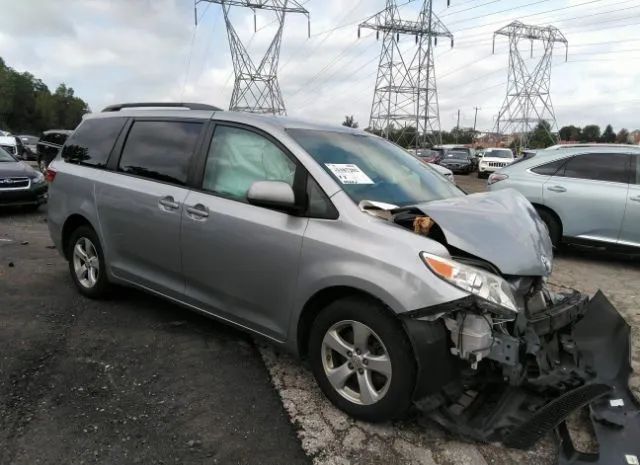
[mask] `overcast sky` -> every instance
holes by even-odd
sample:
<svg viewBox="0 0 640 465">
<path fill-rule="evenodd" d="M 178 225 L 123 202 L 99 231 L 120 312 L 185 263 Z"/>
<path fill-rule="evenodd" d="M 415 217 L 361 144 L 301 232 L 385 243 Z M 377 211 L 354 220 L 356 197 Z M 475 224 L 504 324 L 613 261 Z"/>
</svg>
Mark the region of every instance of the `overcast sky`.
<svg viewBox="0 0 640 465">
<path fill-rule="evenodd" d="M 206 102 L 227 108 L 233 85 L 232 63 L 220 4 L 201 4 L 197 13 L 201 19 L 196 29 L 192 0 L 0 0 L 3 21 L 0 33 L 0 54 L 7 64 L 20 71 L 28 71 L 44 80 L 52 90 L 61 82 L 65 82 L 96 111 L 109 104 L 126 101 L 184 100 Z M 640 1 L 632 0 L 452 0 L 448 9 L 445 0 L 434 0 L 434 10 L 455 36 L 455 48 L 441 40 L 435 52 L 442 127 L 447 130 L 456 125 L 457 110 L 461 109 L 461 125 L 473 126 L 474 107 L 479 107 L 478 129 L 490 131 L 507 89 L 508 43 L 505 37 L 498 38 L 495 55 L 491 54 L 492 32 L 516 19 L 535 25 L 556 25 L 569 40 L 569 63 L 564 62 L 564 49 L 556 48 L 551 79 L 552 98 L 559 126 L 612 123 L 615 130 L 640 128 L 637 107 L 640 102 Z M 307 19 L 300 15 L 287 15 L 280 62 L 280 82 L 289 116 L 339 123 L 352 113 L 363 128 L 367 127 L 381 44 L 372 32 L 365 31 L 358 40 L 356 23 L 384 8 L 385 0 L 308 0 L 305 4 L 311 15 L 311 38 L 307 38 Z M 273 13 L 262 11 L 257 14 L 258 33 L 254 34 L 252 12 L 236 7 L 231 14 L 238 33 L 256 58 L 263 54 L 275 31 Z M 417 0 L 401 9 L 403 18 L 415 20 L 422 0 Z M 414 40 L 406 36 L 402 45 L 411 51 Z M 541 53 L 539 45 L 529 63 L 534 63 Z"/>
</svg>

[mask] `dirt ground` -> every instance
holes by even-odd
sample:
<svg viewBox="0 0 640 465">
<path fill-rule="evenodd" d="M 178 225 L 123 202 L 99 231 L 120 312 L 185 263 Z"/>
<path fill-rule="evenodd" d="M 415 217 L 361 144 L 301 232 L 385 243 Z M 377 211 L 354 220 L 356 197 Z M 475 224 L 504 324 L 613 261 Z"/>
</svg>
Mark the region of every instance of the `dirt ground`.
<svg viewBox="0 0 640 465">
<path fill-rule="evenodd" d="M 160 300 L 132 291 L 123 291 L 108 302 L 93 302 L 81 297 L 74 291 L 65 263 L 50 246 L 43 211 L 35 214 L 0 214 L 0 464 L 20 465 L 47 464 L 286 464 L 307 463 L 341 465 L 371 464 L 464 465 L 553 464 L 556 446 L 550 437 L 540 442 L 533 451 L 520 452 L 493 445 L 481 445 L 457 441 L 433 423 L 415 420 L 377 425 L 354 421 L 332 407 L 322 396 L 308 370 L 298 362 L 265 346 L 256 347 L 248 336 Z M 563 249 L 556 258 L 552 282 L 592 293 L 601 288 L 633 327 L 633 364 L 637 373 L 640 367 L 640 261 L 593 251 Z M 456 175 L 457 181 L 468 192 L 483 191 L 486 181 L 473 176 Z M 632 378 L 632 387 L 640 396 L 640 377 Z M 578 421 L 577 433 L 584 434 Z"/>
</svg>

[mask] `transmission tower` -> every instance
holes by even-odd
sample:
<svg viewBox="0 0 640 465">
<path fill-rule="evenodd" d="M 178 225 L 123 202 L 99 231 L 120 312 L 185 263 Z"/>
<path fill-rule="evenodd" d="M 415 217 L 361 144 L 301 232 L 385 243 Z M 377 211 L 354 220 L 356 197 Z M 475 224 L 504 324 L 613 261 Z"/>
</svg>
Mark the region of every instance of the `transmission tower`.
<svg viewBox="0 0 640 465">
<path fill-rule="evenodd" d="M 422 144 L 441 144 L 439 112 L 433 46 L 437 44 L 438 37 L 449 38 L 453 47 L 453 36 L 433 12 L 432 0 L 424 0 L 417 21 L 408 21 L 401 18 L 395 0 L 387 0 L 385 9 L 360 24 L 358 28 L 358 37 L 362 28 L 375 29 L 377 39 L 383 32 L 383 40 L 369 124 L 372 130 L 389 138 L 391 130 L 416 128 L 408 144 L 418 147 Z M 418 48 L 407 58 L 399 46 L 400 35 L 413 35 Z"/>
<path fill-rule="evenodd" d="M 493 33 L 493 50 L 495 54 L 495 40 L 497 35 L 508 36 L 510 49 L 507 93 L 496 122 L 496 133 L 517 134 L 520 144 L 526 147 L 528 140 L 528 134 L 536 127 L 538 123 L 544 121 L 548 123 L 548 133 L 553 138 L 552 132 L 557 129 L 556 117 L 551 100 L 550 90 L 552 58 L 554 45 L 558 42 L 565 45 L 565 61 L 568 57 L 568 41 L 558 29 L 552 26 L 543 27 L 526 25 L 517 20 Z M 533 59 L 534 41 L 542 41 L 544 52 L 533 68 L 528 68 L 521 54 L 520 45 L 523 40 L 530 41 L 530 55 Z"/>
<path fill-rule="evenodd" d="M 229 107 L 230 111 L 236 111 L 280 115 L 286 115 L 285 106 L 278 80 L 277 73 L 282 36 L 286 13 L 299 13 L 307 16 L 309 31 L 310 27 L 309 13 L 298 1 L 292 0 L 194 0 L 195 19 L 197 25 L 197 4 L 204 2 L 221 4 L 224 16 L 233 63 L 235 78 L 234 87 Z M 232 6 L 236 6 L 250 8 L 254 14 L 254 32 L 257 32 L 256 10 L 270 10 L 276 14 L 277 30 L 265 54 L 257 66 L 239 37 L 229 17 L 229 11 Z"/>
</svg>

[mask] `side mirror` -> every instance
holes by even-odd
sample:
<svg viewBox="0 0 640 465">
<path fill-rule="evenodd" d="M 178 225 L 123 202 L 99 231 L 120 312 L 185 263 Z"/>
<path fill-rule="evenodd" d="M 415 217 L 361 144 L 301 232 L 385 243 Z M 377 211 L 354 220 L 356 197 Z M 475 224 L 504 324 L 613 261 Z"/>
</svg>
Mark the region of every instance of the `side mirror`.
<svg viewBox="0 0 640 465">
<path fill-rule="evenodd" d="M 250 204 L 263 207 L 287 211 L 292 211 L 296 210 L 295 195 L 291 186 L 285 182 L 279 181 L 257 181 L 252 184 L 248 192 L 247 197 Z"/>
</svg>

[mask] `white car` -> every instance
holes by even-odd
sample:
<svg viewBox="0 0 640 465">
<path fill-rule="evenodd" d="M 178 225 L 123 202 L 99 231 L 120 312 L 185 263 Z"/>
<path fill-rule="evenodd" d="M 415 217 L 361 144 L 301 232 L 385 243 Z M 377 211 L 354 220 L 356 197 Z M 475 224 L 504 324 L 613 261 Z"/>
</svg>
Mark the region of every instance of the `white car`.
<svg viewBox="0 0 640 465">
<path fill-rule="evenodd" d="M 20 157 L 21 155 L 18 148 L 17 142 L 14 136 L 0 136 L 0 148 L 4 149 L 7 152 L 15 157 Z"/>
<path fill-rule="evenodd" d="M 455 178 L 453 172 L 449 169 L 439 165 L 435 164 L 431 164 L 430 166 L 444 176 L 451 182 L 455 185 Z"/>
<path fill-rule="evenodd" d="M 515 159 L 513 152 L 507 148 L 489 148 L 484 150 L 478 166 L 478 178 L 488 178 L 489 175 L 494 172 L 513 163 Z"/>
</svg>

